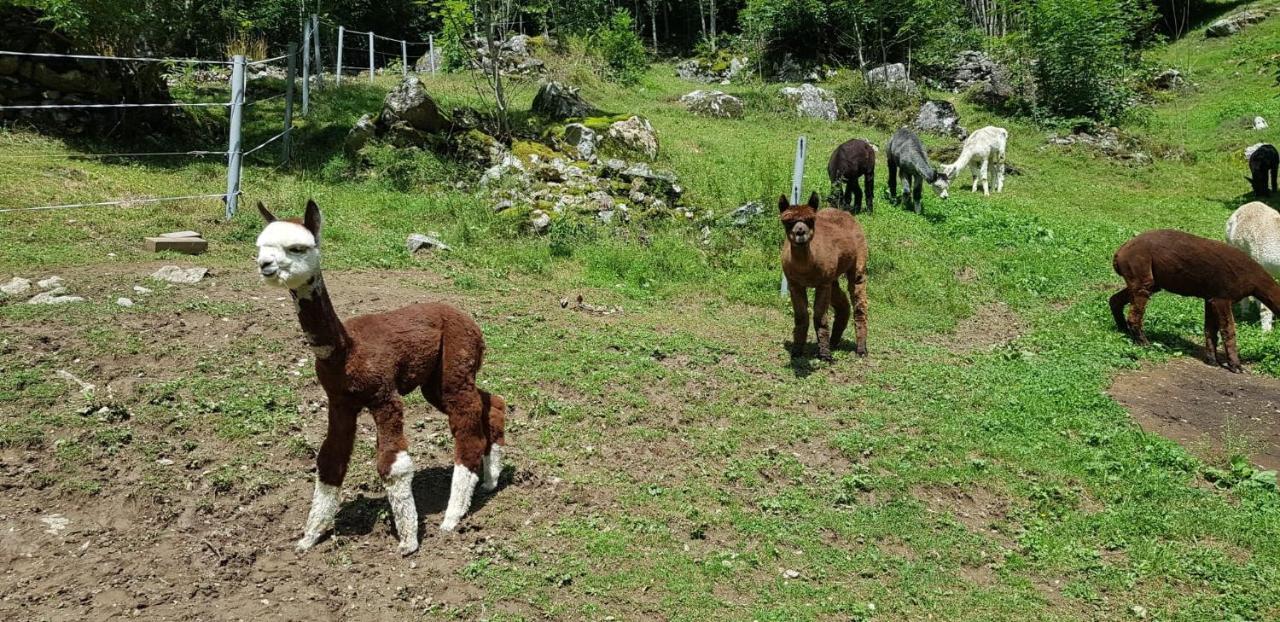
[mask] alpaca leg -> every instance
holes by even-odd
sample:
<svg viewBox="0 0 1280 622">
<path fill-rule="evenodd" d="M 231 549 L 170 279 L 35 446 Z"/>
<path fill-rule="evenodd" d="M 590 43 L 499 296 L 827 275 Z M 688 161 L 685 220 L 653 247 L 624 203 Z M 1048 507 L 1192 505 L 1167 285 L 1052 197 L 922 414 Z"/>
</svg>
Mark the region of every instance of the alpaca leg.
<svg viewBox="0 0 1280 622">
<path fill-rule="evenodd" d="M 815 288 L 815 296 L 813 320 L 818 344 L 818 358 L 823 361 L 830 362 L 834 360 L 831 351 L 830 327 L 827 321 L 827 312 L 831 304 L 832 292 L 832 286 L 829 284 Z"/>
<path fill-rule="evenodd" d="M 832 282 L 831 291 L 831 304 L 834 310 L 834 317 L 830 341 L 832 349 L 838 348 L 849 321 L 850 313 L 850 304 L 848 296 L 841 288 L 838 277 Z"/>
<path fill-rule="evenodd" d="M 860 213 L 862 209 L 863 199 L 863 195 L 857 179 L 852 179 L 845 182 L 845 198 L 844 205 L 847 207 L 851 205 L 853 213 Z M 850 205 L 849 198 L 851 194 L 854 202 Z"/>
<path fill-rule="evenodd" d="M 873 171 L 866 174 L 864 182 L 865 183 L 866 211 L 869 214 L 873 212 L 874 182 L 874 171 Z"/>
<path fill-rule="evenodd" d="M 809 313 L 807 293 L 805 288 L 790 283 L 789 290 L 793 311 L 793 317 L 794 323 L 791 356 L 797 358 L 803 355 L 807 340 Z"/>
<path fill-rule="evenodd" d="M 356 429 L 355 422 L 359 407 L 330 398 L 327 433 L 317 456 L 317 477 L 311 506 L 302 537 L 296 542 L 296 548 L 300 553 L 309 550 L 331 527 L 339 506 L 341 486 L 346 474 L 353 446 Z"/>
<path fill-rule="evenodd" d="M 376 464 L 378 472 L 383 481 L 399 539 L 398 551 L 402 555 L 408 555 L 418 550 L 418 517 L 412 493 L 413 463 L 407 451 L 408 443 L 403 431 L 403 405 L 398 396 L 369 408 L 377 428 L 377 449 Z"/>
<path fill-rule="evenodd" d="M 1132 300 L 1129 290 L 1126 286 L 1111 297 L 1109 303 L 1114 320 L 1118 330 L 1127 334 L 1130 333 L 1129 326 L 1125 318 L 1124 311 L 1124 307 Z"/>
<path fill-rule="evenodd" d="M 1227 369 L 1235 374 L 1243 371 L 1238 351 L 1234 316 L 1232 312 L 1231 301 L 1224 299 L 1215 299 L 1213 303 L 1222 335 L 1227 357 Z"/>
<path fill-rule="evenodd" d="M 916 214 L 922 214 L 922 205 L 923 187 L 925 182 L 924 178 L 919 176 L 915 178 L 913 190 L 914 210 Z"/>
<path fill-rule="evenodd" d="M 1217 365 L 1217 354 L 1219 323 L 1214 304 L 1212 300 L 1206 299 L 1204 305 L 1204 322 L 1205 348 L 1208 360 L 1212 364 Z"/>
<path fill-rule="evenodd" d="M 981 172 L 979 166 L 975 164 L 970 166 L 970 170 L 973 178 L 971 191 L 975 193 L 977 192 L 980 180 L 980 176 Z"/>
<path fill-rule="evenodd" d="M 868 304 L 865 275 L 860 269 L 856 269 L 848 275 L 850 294 L 852 299 L 856 341 L 855 351 L 858 356 L 863 357 L 867 356 L 867 324 Z"/>
<path fill-rule="evenodd" d="M 503 398 L 481 390 L 480 393 L 484 410 L 486 414 L 488 450 L 484 455 L 482 463 L 483 473 L 482 489 L 487 492 L 495 491 L 498 486 L 502 468 L 502 456 L 505 444 L 504 434 L 506 405 Z"/>
<path fill-rule="evenodd" d="M 981 180 L 982 182 L 984 196 L 990 196 L 989 181 L 989 163 L 985 158 L 980 165 Z"/>
<path fill-rule="evenodd" d="M 999 152 L 996 164 L 996 193 L 1002 193 L 1003 189 L 1005 173 L 1005 154 L 1003 149 Z"/>
<path fill-rule="evenodd" d="M 1150 289 L 1143 287 L 1132 292 L 1128 318 L 1128 328 L 1130 333 L 1138 344 L 1144 346 L 1149 345 L 1149 341 L 1145 335 L 1143 323 L 1145 310 L 1145 307 L 1152 293 Z"/>
<path fill-rule="evenodd" d="M 898 172 L 898 166 L 895 160 L 889 158 L 888 163 L 888 181 L 887 185 L 888 193 L 888 197 L 892 204 L 898 200 L 897 192 Z"/>
<path fill-rule="evenodd" d="M 1269 332 L 1272 330 L 1274 319 L 1274 315 L 1270 309 L 1265 305 L 1262 304 L 1255 299 L 1254 302 L 1258 306 L 1261 325 L 1263 332 Z"/>
<path fill-rule="evenodd" d="M 485 453 L 489 443 L 485 433 L 483 402 L 480 392 L 474 387 L 473 381 L 469 381 L 463 388 L 459 388 L 444 397 L 444 401 L 455 443 L 455 460 L 450 495 L 440 530 L 446 532 L 453 531 L 470 507 L 475 487 L 479 482 Z"/>
</svg>

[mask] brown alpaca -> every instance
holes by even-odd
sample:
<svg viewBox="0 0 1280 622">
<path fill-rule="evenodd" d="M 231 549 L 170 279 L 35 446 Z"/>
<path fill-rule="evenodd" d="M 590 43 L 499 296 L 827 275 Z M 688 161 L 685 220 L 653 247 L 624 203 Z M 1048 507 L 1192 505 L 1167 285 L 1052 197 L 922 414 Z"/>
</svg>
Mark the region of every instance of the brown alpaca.
<svg viewBox="0 0 1280 622">
<path fill-rule="evenodd" d="M 303 535 L 296 547 L 305 552 L 319 540 L 334 520 L 355 437 L 357 415 L 367 408 L 377 425 L 377 470 L 384 482 L 399 538 L 399 553 L 407 555 L 419 549 L 417 515 L 411 489 L 413 467 L 404 433 L 402 396 L 419 388 L 428 402 L 447 415 L 456 445 L 451 494 L 440 530 L 452 531 L 469 507 L 474 488 L 483 473 L 485 491 L 495 489 L 501 472 L 505 400 L 477 388 L 475 379 L 483 359 L 484 343 L 480 328 L 470 316 L 446 304 L 419 304 L 384 313 L 363 315 L 342 323 L 334 311 L 320 271 L 321 213 L 314 202 L 308 202 L 304 220 L 278 220 L 260 203 L 257 207 L 268 224 L 257 239 L 259 268 L 265 282 L 290 289 L 301 327 L 316 357 L 316 375 L 328 397 L 328 431 L 317 456 L 317 479 L 312 505 Z"/>
<path fill-rule="evenodd" d="M 807 289 L 815 289 L 813 322 L 818 339 L 818 356 L 822 361 L 832 362 L 832 347 L 838 345 L 849 320 L 850 300 L 840 288 L 838 277 L 845 275 L 853 298 L 853 311 L 856 334 L 856 354 L 866 356 L 867 313 L 866 268 L 868 253 L 865 237 L 859 224 L 852 215 L 841 210 L 829 208 L 819 210 L 819 198 L 814 192 L 806 205 L 791 205 L 786 196 L 780 197 L 779 208 L 786 235 L 781 254 L 784 273 L 788 281 L 794 316 L 792 357 L 801 357 L 807 338 L 809 316 Z M 833 305 L 835 309 L 834 329 L 828 330 L 826 315 L 828 307 Z"/>
<path fill-rule="evenodd" d="M 1122 245 L 1115 253 L 1113 264 L 1116 273 L 1125 279 L 1126 287 L 1110 297 L 1110 306 L 1117 328 L 1130 334 L 1142 345 L 1149 344 L 1143 329 L 1143 316 L 1148 299 L 1156 292 L 1166 290 L 1180 295 L 1205 299 L 1205 342 L 1210 362 L 1217 364 L 1218 333 L 1221 332 L 1228 359 L 1227 368 L 1235 373 L 1242 370 L 1238 354 L 1232 304 L 1248 296 L 1254 296 L 1274 312 L 1280 313 L 1280 287 L 1264 268 L 1245 253 L 1224 243 L 1174 230 L 1153 230 L 1141 234 Z M 1130 304 L 1127 322 L 1124 313 L 1125 304 Z"/>
<path fill-rule="evenodd" d="M 832 194 L 841 208 L 851 208 L 854 214 L 862 212 L 863 192 L 859 184 L 860 180 L 865 181 L 866 210 L 868 214 L 873 212 L 876 148 L 864 139 L 852 139 L 838 146 L 829 160 L 828 167 L 829 178 L 832 184 Z M 852 195 L 853 203 L 849 203 Z"/>
</svg>

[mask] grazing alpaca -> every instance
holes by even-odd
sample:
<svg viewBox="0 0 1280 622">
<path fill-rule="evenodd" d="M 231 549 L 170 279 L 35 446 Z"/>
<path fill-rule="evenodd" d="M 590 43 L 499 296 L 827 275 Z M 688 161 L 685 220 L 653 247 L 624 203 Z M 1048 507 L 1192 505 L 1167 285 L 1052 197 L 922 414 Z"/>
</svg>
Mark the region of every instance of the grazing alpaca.
<svg viewBox="0 0 1280 622">
<path fill-rule="evenodd" d="M 887 149 L 889 197 L 897 200 L 897 179 L 900 174 L 904 185 L 903 197 L 910 201 L 916 214 L 922 213 L 922 189 L 924 183 L 929 183 L 939 195 L 945 197 L 945 180 L 941 179 L 930 163 L 919 137 L 905 127 L 895 132 L 888 143 Z"/>
<path fill-rule="evenodd" d="M 860 213 L 863 199 L 863 192 L 859 185 L 859 178 L 865 177 L 866 212 L 873 212 L 874 181 L 876 158 L 876 148 L 864 139 L 853 139 L 840 145 L 833 153 L 828 164 L 828 174 L 833 187 L 833 196 L 839 196 L 839 205 L 844 208 L 850 208 L 850 196 L 853 196 L 852 210 L 855 214 Z M 842 193 L 840 190 L 840 184 L 844 184 Z"/>
<path fill-rule="evenodd" d="M 400 396 L 420 388 L 427 401 L 447 415 L 455 443 L 455 460 L 450 497 L 440 530 L 452 531 L 469 508 L 474 487 L 483 473 L 485 490 L 495 490 L 501 470 L 505 400 L 477 388 L 474 380 L 483 360 L 484 342 L 479 325 L 469 316 L 446 304 L 419 304 L 384 313 L 364 315 L 341 322 L 333 308 L 320 271 L 321 213 L 314 202 L 308 202 L 304 220 L 278 220 L 259 202 L 258 209 L 267 223 L 257 240 L 259 269 L 266 283 L 290 289 L 303 332 L 316 357 L 315 372 L 329 400 L 328 431 L 317 457 L 317 482 L 304 534 L 297 544 L 298 551 L 309 550 L 330 527 L 338 508 L 340 491 L 353 448 L 358 413 L 367 408 L 377 427 L 377 469 L 385 485 L 399 538 L 399 552 L 406 556 L 419 548 L 417 514 L 411 490 L 413 467 L 403 429 L 403 406 Z"/>
<path fill-rule="evenodd" d="M 1210 361 L 1216 365 L 1219 330 L 1225 343 L 1228 369 L 1234 372 L 1242 371 L 1236 341 L 1233 303 L 1247 296 L 1254 296 L 1273 311 L 1280 309 L 1280 287 L 1264 268 L 1242 251 L 1224 243 L 1173 230 L 1154 230 L 1140 234 L 1123 245 L 1114 253 L 1113 268 L 1126 281 L 1126 286 L 1110 298 L 1110 306 L 1117 328 L 1130 334 L 1142 345 L 1149 344 L 1143 329 L 1143 314 L 1149 297 L 1160 290 L 1205 299 L 1205 342 Z M 1125 304 L 1130 304 L 1127 322 L 1123 312 Z"/>
<path fill-rule="evenodd" d="M 961 153 L 954 163 L 942 166 L 940 174 L 941 196 L 945 199 L 948 195 L 948 187 L 960 171 L 968 166 L 974 177 L 972 192 L 976 192 L 980 177 L 985 197 L 990 195 L 988 173 L 991 164 L 995 164 L 996 186 L 996 193 L 1002 192 L 1005 172 L 1005 160 L 1008 132 L 1003 128 L 988 126 L 974 132 L 964 141 Z"/>
<path fill-rule="evenodd" d="M 1246 178 L 1251 184 L 1255 196 L 1269 196 L 1270 192 L 1280 190 L 1277 186 L 1277 174 L 1280 169 L 1280 153 L 1274 145 L 1268 144 L 1257 145 L 1247 156 L 1251 176 Z"/>
<path fill-rule="evenodd" d="M 1228 244 L 1248 254 L 1274 277 L 1280 274 L 1280 213 L 1262 202 L 1251 202 L 1237 209 L 1228 220 L 1226 226 L 1226 240 Z M 1274 314 L 1269 309 L 1261 305 L 1260 314 L 1262 331 L 1272 331 Z"/>
<path fill-rule="evenodd" d="M 819 359 L 829 362 L 833 361 L 831 348 L 838 345 L 847 325 L 850 313 L 850 302 L 839 286 L 839 276 L 845 275 L 852 296 L 856 338 L 855 352 L 860 356 L 866 356 L 867 315 L 866 270 L 868 251 L 864 233 L 856 220 L 850 213 L 837 209 L 819 209 L 819 198 L 814 192 L 806 205 L 791 205 L 786 196 L 780 197 L 779 208 L 786 235 L 781 254 L 783 270 L 788 282 L 794 317 L 792 357 L 801 357 L 807 339 L 808 323 L 807 288 L 815 289 L 813 323 L 817 334 Z M 828 331 L 826 315 L 829 305 L 835 306 L 834 330 Z"/>
</svg>

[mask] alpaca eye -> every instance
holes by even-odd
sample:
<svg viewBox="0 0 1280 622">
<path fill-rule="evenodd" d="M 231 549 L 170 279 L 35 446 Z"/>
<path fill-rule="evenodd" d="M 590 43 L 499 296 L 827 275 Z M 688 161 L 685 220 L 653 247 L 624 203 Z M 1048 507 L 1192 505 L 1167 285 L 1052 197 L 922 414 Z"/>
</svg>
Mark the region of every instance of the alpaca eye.
<svg viewBox="0 0 1280 622">
<path fill-rule="evenodd" d="M 306 246 L 300 245 L 293 246 L 289 246 L 286 250 L 291 253 L 304 253 L 310 249 Z"/>
</svg>

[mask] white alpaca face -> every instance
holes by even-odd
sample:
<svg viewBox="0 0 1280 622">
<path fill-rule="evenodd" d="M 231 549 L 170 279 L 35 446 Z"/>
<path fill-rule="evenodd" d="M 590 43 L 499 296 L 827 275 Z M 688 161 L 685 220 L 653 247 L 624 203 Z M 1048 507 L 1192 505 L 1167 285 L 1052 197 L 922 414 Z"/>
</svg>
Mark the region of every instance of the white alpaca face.
<svg viewBox="0 0 1280 622">
<path fill-rule="evenodd" d="M 940 174 L 931 185 L 939 196 L 943 199 L 947 199 L 949 195 L 948 188 L 949 190 L 950 181 L 949 177 Z"/>
<path fill-rule="evenodd" d="M 277 221 L 267 225 L 259 236 L 256 243 L 259 249 L 257 257 L 259 268 L 265 282 L 272 285 L 285 287 L 292 290 L 298 289 L 320 273 L 320 254 L 314 235 L 304 227 L 291 222 Z"/>
</svg>

